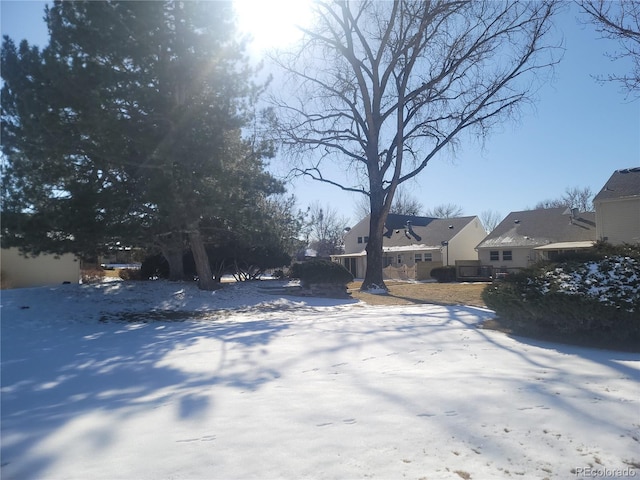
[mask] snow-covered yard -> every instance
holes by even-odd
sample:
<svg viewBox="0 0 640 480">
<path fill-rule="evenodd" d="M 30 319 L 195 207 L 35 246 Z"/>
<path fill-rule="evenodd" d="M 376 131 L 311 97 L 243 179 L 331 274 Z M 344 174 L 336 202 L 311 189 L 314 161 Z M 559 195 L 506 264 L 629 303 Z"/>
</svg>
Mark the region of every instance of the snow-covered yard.
<svg viewBox="0 0 640 480">
<path fill-rule="evenodd" d="M 622 478 L 640 475 L 640 355 L 575 347 L 508 337 L 501 333 L 477 328 L 492 312 L 476 308 L 431 306 L 375 307 L 352 301 L 283 297 L 269 292 L 278 282 L 230 285 L 217 292 L 199 292 L 194 285 L 153 282 L 135 283 L 116 282 L 93 285 L 2 291 L 1 479 L 316 479 L 383 479 Z"/>
</svg>

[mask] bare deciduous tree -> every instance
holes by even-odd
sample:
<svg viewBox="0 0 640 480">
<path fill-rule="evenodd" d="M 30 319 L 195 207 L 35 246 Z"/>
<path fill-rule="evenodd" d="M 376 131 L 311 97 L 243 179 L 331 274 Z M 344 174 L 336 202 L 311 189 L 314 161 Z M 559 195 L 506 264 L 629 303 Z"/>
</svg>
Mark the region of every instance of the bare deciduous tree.
<svg viewBox="0 0 640 480">
<path fill-rule="evenodd" d="M 401 215 L 420 216 L 424 209 L 423 205 L 414 197 L 407 193 L 405 189 L 399 186 L 396 191 L 393 202 L 390 208 L 389 213 Z"/>
<path fill-rule="evenodd" d="M 451 218 L 460 216 L 463 214 L 463 210 L 461 206 L 450 203 L 438 205 L 426 211 L 426 216 L 430 217 L 439 218 Z"/>
<path fill-rule="evenodd" d="M 274 58 L 287 75 L 288 83 L 280 89 L 287 95 L 274 100 L 273 130 L 296 164 L 297 172 L 348 191 L 362 193 L 368 197 L 370 208 L 369 241 L 367 245 L 367 269 L 361 289 L 384 287 L 382 246 L 383 228 L 398 185 L 419 175 L 444 148 L 453 147 L 463 131 L 484 135 L 494 126 L 515 114 L 521 104 L 530 100 L 534 82 L 542 80 L 540 75 L 556 62 L 556 50 L 547 39 L 558 3 L 552 0 L 539 2 L 442 0 L 428 1 L 320 1 L 316 3 L 317 22 L 308 30 L 297 50 Z"/>
<path fill-rule="evenodd" d="M 315 250 L 319 256 L 326 257 L 330 255 L 342 253 L 343 235 L 344 237 L 345 229 L 349 224 L 348 218 L 338 215 L 337 210 L 329 206 L 322 207 L 319 202 L 315 202 L 310 206 L 308 211 L 309 215 L 308 227 L 309 237 L 309 246 Z"/>
<path fill-rule="evenodd" d="M 640 0 L 625 0 L 621 1 L 601 0 L 577 0 L 578 4 L 594 26 L 597 32 L 604 38 L 617 41 L 621 50 L 609 53 L 610 57 L 615 60 L 629 57 L 633 66 L 632 72 L 624 75 L 609 75 L 606 80 L 619 82 L 627 93 L 636 97 L 640 97 Z"/>
<path fill-rule="evenodd" d="M 481 212 L 480 219 L 487 233 L 489 233 L 494 230 L 496 226 L 501 222 L 502 216 L 499 211 L 491 210 L 486 210 Z"/>
<path fill-rule="evenodd" d="M 535 207 L 536 209 L 545 208 L 556 208 L 560 207 L 575 208 L 582 212 L 595 210 L 592 202 L 594 195 L 593 191 L 588 187 L 581 188 L 579 187 L 567 188 L 563 196 L 556 199 L 545 200 L 537 203 Z"/>
</svg>

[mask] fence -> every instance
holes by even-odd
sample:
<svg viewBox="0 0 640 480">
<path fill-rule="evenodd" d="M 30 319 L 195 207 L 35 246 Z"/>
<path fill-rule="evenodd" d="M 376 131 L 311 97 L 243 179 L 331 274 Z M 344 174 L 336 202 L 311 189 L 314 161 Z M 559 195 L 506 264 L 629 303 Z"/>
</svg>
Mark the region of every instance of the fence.
<svg viewBox="0 0 640 480">
<path fill-rule="evenodd" d="M 443 266 L 442 262 L 418 262 L 411 266 L 404 264 L 399 267 L 388 266 L 383 269 L 383 278 L 391 280 L 419 280 L 417 281 L 431 280 L 431 271 L 435 268 Z"/>
<path fill-rule="evenodd" d="M 410 267 L 405 264 L 398 267 L 388 266 L 383 269 L 383 278 L 391 280 L 416 280 L 416 266 Z"/>
<path fill-rule="evenodd" d="M 501 267 L 497 267 L 486 265 L 481 265 L 479 261 L 456 261 L 456 275 L 458 281 L 489 281 L 496 278 L 502 278 L 507 275 L 522 270 L 519 268 Z"/>
</svg>

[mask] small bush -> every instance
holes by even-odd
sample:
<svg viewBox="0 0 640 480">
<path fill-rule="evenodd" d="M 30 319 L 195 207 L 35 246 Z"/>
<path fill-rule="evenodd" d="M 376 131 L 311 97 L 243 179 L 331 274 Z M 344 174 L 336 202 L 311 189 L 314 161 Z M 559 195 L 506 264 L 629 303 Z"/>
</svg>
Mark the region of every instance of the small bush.
<svg viewBox="0 0 640 480">
<path fill-rule="evenodd" d="M 81 279 L 83 284 L 98 283 L 102 281 L 105 276 L 105 270 L 99 266 L 91 266 L 86 268 L 82 269 L 81 274 Z"/>
<path fill-rule="evenodd" d="M 12 284 L 10 280 L 6 277 L 8 276 L 2 272 L 1 274 L 0 272 L 0 289 L 8 289 L 12 288 Z"/>
<path fill-rule="evenodd" d="M 290 272 L 291 277 L 300 279 L 304 288 L 312 284 L 328 284 L 345 285 L 353 281 L 353 275 L 341 265 L 337 263 L 325 260 L 312 260 L 307 262 L 297 263 L 292 266 Z"/>
<path fill-rule="evenodd" d="M 146 257 L 141 264 L 140 273 L 142 277 L 146 279 L 153 278 L 160 278 L 165 279 L 169 277 L 169 264 L 161 254 L 157 254 Z"/>
<path fill-rule="evenodd" d="M 140 269 L 120 269 L 118 273 L 119 277 L 123 280 L 128 281 L 135 281 L 146 280 L 150 277 L 145 277 Z"/>
<path fill-rule="evenodd" d="M 431 270 L 431 277 L 435 279 L 440 283 L 448 283 L 456 281 L 456 270 L 454 266 L 444 266 L 442 267 L 437 267 Z"/>
</svg>

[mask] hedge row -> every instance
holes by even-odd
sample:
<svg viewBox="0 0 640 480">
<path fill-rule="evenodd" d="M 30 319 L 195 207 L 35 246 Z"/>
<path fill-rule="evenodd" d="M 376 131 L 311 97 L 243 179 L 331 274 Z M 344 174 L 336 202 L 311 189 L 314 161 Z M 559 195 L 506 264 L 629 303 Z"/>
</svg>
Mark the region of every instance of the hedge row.
<svg viewBox="0 0 640 480">
<path fill-rule="evenodd" d="M 493 283 L 483 291 L 483 298 L 487 306 L 495 311 L 499 317 L 522 332 L 552 331 L 563 334 L 597 337 L 603 335 L 611 339 L 640 339 L 640 258 L 619 255 L 610 257 L 597 250 L 564 258 L 562 262 L 541 264 Z"/>
<path fill-rule="evenodd" d="M 345 285 L 353 281 L 354 277 L 348 270 L 338 263 L 325 260 L 311 260 L 306 262 L 293 264 L 289 274 L 290 278 L 296 278 L 300 279 L 303 286 L 306 287 L 312 284 L 330 284 Z"/>
</svg>

